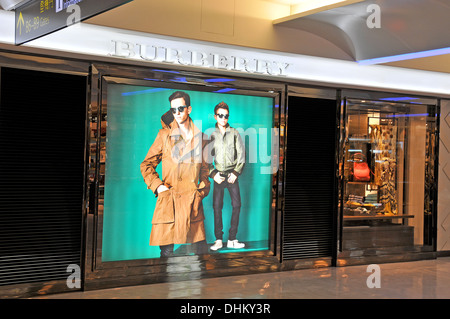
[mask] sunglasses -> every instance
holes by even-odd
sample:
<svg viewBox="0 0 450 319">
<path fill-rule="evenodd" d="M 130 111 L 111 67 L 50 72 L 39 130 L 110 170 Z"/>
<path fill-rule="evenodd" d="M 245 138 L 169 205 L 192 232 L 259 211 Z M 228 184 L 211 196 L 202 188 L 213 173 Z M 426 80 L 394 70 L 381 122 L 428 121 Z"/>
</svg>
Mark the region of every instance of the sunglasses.
<svg viewBox="0 0 450 319">
<path fill-rule="evenodd" d="M 178 106 L 180 107 L 170 108 L 170 109 L 174 115 L 175 114 L 177 113 L 177 109 L 180 113 L 184 112 L 184 109 L 188 107 L 186 106 Z"/>
<path fill-rule="evenodd" d="M 228 119 L 229 118 L 229 114 L 217 114 L 215 115 L 222 119 L 223 118 Z"/>
</svg>

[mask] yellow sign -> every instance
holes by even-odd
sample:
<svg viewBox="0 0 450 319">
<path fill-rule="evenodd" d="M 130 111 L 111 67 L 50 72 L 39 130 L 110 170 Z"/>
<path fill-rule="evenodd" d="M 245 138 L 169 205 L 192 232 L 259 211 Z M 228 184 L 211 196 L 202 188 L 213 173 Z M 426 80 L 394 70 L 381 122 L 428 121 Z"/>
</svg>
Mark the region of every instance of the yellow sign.
<svg viewBox="0 0 450 319">
<path fill-rule="evenodd" d="M 22 27 L 22 26 L 26 25 L 25 24 L 22 14 L 22 12 L 20 12 L 20 14 L 17 24 L 16 28 L 19 28 L 20 26 L 20 33 L 21 35 Z"/>
<path fill-rule="evenodd" d="M 44 0 L 40 1 L 40 13 L 43 13 L 48 10 L 54 8 L 54 1 L 52 0 Z"/>
</svg>

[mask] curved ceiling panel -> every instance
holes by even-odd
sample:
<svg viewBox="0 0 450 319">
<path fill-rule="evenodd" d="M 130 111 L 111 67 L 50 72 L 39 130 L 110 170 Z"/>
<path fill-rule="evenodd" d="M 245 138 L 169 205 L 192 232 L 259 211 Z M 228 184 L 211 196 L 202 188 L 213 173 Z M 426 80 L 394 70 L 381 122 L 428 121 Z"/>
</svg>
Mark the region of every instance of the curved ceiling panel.
<svg viewBox="0 0 450 319">
<path fill-rule="evenodd" d="M 333 43 L 350 55 L 357 61 L 436 49 L 450 47 L 450 2 L 443 0 L 378 0 L 376 1 L 367 1 L 329 10 L 298 18 L 285 18 L 274 21 L 274 25 L 298 29 L 312 33 L 324 38 Z M 380 27 L 372 27 L 368 22 L 373 21 L 375 12 L 368 5 L 377 5 L 381 13 L 374 19 L 379 19 Z"/>
</svg>

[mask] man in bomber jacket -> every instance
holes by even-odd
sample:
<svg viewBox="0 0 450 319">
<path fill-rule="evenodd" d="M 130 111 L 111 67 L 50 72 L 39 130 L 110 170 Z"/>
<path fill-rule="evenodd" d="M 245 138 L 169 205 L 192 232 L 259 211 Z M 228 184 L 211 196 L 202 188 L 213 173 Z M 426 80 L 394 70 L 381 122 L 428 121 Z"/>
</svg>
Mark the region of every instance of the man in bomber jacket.
<svg viewBox="0 0 450 319">
<path fill-rule="evenodd" d="M 244 248 L 245 244 L 238 241 L 236 237 L 238 229 L 240 211 L 241 207 L 241 198 L 238 178 L 242 173 L 245 163 L 245 147 L 239 132 L 228 124 L 229 112 L 229 107 L 226 103 L 222 102 L 215 106 L 214 113 L 214 117 L 217 122 L 215 131 L 210 135 L 210 146 L 213 150 L 209 153 L 214 157 L 214 167 L 210 167 L 210 176 L 214 181 L 213 199 L 214 219 L 214 232 L 216 239 L 215 243 L 209 248 L 214 251 L 223 247 L 223 228 L 222 213 L 224 193 L 226 187 L 230 195 L 232 207 L 232 214 L 227 245 L 228 248 L 237 249 Z"/>
</svg>

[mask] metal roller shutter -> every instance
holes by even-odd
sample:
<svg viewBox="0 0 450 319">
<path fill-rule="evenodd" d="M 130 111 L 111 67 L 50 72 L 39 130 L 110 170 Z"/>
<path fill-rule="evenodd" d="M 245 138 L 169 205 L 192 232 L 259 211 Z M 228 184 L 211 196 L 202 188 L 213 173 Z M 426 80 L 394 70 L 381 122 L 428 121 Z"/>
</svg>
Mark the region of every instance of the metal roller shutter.
<svg viewBox="0 0 450 319">
<path fill-rule="evenodd" d="M 282 255 L 284 260 L 319 257 L 327 257 L 332 255 L 333 237 L 333 222 L 335 209 L 335 149 L 336 127 L 336 101 L 332 100 L 295 97 L 289 97 L 288 104 L 288 116 L 286 166 L 285 211 L 284 209 Z"/>
<path fill-rule="evenodd" d="M 5 285 L 63 279 L 68 278 L 67 265 L 81 263 L 81 233 L 83 198 L 83 184 L 86 96 L 86 78 L 79 76 L 5 68 L 1 68 L 0 137 L 0 286 Z"/>
</svg>

